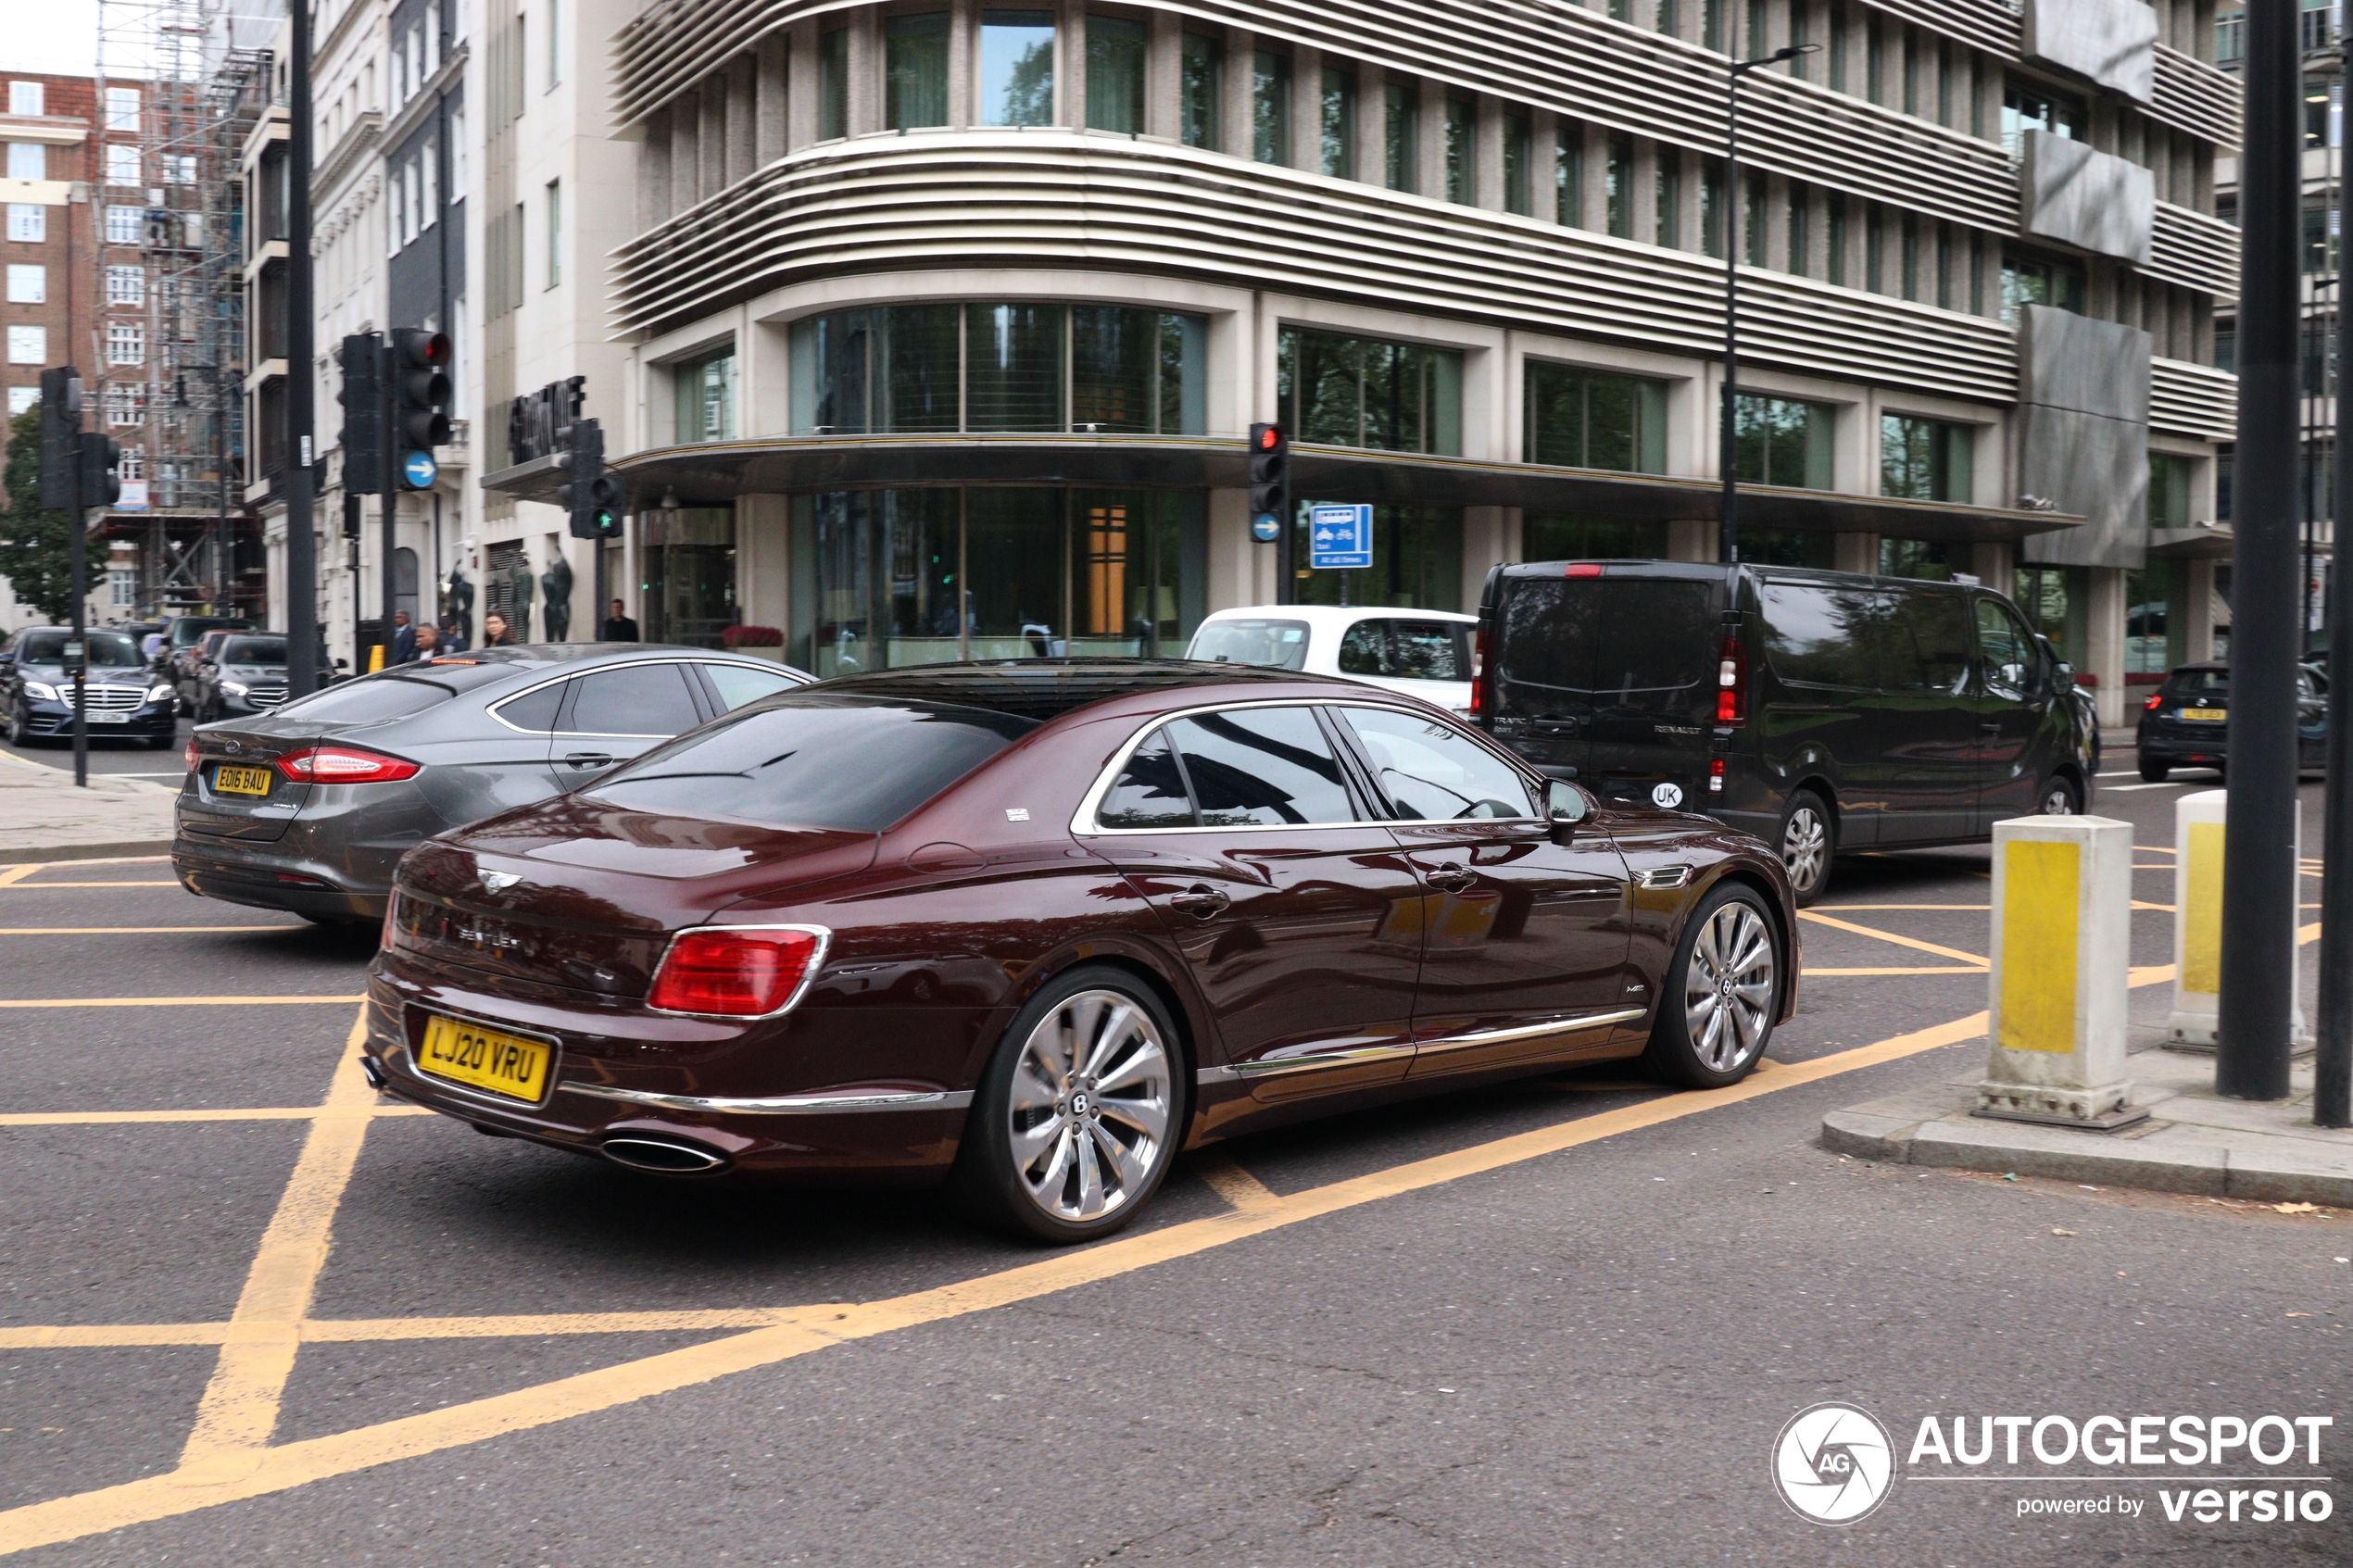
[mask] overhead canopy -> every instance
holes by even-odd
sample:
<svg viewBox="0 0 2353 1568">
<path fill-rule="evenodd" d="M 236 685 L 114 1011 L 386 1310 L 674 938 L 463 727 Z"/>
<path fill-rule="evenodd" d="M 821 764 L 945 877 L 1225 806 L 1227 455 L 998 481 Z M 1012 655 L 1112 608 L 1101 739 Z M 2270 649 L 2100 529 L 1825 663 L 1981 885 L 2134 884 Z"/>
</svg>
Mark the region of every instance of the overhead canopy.
<svg viewBox="0 0 2353 1568">
<path fill-rule="evenodd" d="M 1242 441 L 1189 435 L 893 435 L 764 438 L 651 449 L 613 462 L 639 510 L 671 495 L 684 507 L 723 506 L 741 495 L 936 484 L 1020 484 L 1195 489 L 1247 485 L 1247 453 Z M 1419 506 L 1493 506 L 1642 521 L 1712 520 L 1718 515 L 1719 488 L 1710 480 L 1294 444 L 1291 463 L 1293 491 L 1308 499 Z M 2011 540 L 2075 527 L 2082 519 L 2059 513 L 1743 484 L 1740 515 L 1745 528 L 1869 533 L 1957 544 Z M 552 501 L 564 475 L 550 457 L 486 474 L 483 485 L 522 499 Z"/>
</svg>

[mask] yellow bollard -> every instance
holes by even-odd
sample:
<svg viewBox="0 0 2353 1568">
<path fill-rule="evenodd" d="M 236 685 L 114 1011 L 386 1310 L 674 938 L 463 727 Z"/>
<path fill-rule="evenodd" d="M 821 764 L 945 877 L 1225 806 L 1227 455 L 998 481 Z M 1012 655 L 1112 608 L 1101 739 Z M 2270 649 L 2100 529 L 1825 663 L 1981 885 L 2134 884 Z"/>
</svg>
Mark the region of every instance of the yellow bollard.
<svg viewBox="0 0 2353 1568">
<path fill-rule="evenodd" d="M 2176 803 L 2174 905 L 2175 998 L 2165 1042 L 2170 1048 L 2210 1050 L 2215 1047 L 2219 1000 L 2227 791 L 2217 789 L 2184 794 Z M 2298 1044 L 2309 1044 L 2310 1037 L 2299 999 L 2292 1005 L 2292 1032 Z M 2293 909 L 2285 913 L 2292 928 L 2297 914 Z"/>
<path fill-rule="evenodd" d="M 2126 1105 L 2132 1086 L 2125 1079 L 2133 829 L 2129 823 L 2093 816 L 2037 816 L 1996 823 L 1994 832 L 1988 1064 L 1974 1115 L 2108 1132 L 2146 1119 L 2147 1110 Z"/>
<path fill-rule="evenodd" d="M 370 673 L 380 672 L 384 667 L 384 658 L 385 650 L 384 645 L 373 645 L 371 649 L 368 670 Z"/>
</svg>

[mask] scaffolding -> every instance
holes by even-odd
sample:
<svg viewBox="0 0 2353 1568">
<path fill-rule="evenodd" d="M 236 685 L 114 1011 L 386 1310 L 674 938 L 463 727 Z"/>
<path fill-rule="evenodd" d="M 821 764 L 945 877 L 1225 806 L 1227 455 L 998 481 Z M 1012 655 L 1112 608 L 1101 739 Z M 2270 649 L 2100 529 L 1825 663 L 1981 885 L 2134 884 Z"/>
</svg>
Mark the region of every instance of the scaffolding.
<svg viewBox="0 0 2353 1568">
<path fill-rule="evenodd" d="M 86 357 L 101 428 L 124 448 L 122 503 L 103 520 L 104 536 L 133 546 L 140 613 L 152 616 L 202 611 L 263 614 L 267 581 L 256 521 L 243 502 L 245 315 L 241 146 L 270 94 L 270 53 L 250 45 L 263 14 L 253 0 L 100 0 L 95 93 L 100 154 L 92 338 Z"/>
</svg>

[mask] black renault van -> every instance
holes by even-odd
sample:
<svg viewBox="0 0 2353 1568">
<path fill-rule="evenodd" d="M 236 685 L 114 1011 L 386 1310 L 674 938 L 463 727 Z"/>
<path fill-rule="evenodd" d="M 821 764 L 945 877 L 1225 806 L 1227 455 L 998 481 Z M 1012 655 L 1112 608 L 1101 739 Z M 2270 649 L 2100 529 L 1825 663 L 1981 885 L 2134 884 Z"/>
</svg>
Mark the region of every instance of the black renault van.
<svg viewBox="0 0 2353 1568">
<path fill-rule="evenodd" d="M 1475 643 L 1473 720 L 1550 775 L 1576 779 L 1602 796 L 1709 813 L 1780 849 L 1801 903 L 1820 896 L 1835 852 L 1984 841 L 1995 822 L 2026 814 L 2081 812 L 2090 797 L 2095 737 L 2070 696 L 2071 675 L 2006 597 L 1978 586 L 1769 567 L 1611 560 L 1498 566 L 1486 579 Z"/>
</svg>

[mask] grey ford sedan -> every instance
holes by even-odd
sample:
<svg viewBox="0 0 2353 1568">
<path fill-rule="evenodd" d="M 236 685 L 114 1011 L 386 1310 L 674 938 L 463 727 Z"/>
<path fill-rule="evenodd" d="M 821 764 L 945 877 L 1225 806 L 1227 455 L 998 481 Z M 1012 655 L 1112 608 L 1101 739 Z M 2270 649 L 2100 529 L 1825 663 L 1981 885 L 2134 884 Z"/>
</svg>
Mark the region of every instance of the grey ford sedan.
<svg viewBox="0 0 2353 1568">
<path fill-rule="evenodd" d="M 590 782 L 653 746 L 753 700 L 810 682 L 808 674 L 765 660 L 692 648 L 627 644 L 569 644 L 491 648 L 406 665 L 333 686 L 269 712 L 201 726 L 188 746 L 173 848 L 175 874 L 190 892 L 235 903 L 286 910 L 321 923 L 380 921 L 396 864 L 405 851 L 430 835 Z"/>
</svg>

